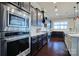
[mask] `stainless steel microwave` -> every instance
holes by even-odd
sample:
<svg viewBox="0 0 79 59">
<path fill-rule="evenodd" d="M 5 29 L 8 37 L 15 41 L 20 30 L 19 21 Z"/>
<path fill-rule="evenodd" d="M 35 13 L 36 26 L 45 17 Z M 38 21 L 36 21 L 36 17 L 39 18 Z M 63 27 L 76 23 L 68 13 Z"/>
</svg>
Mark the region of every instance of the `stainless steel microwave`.
<svg viewBox="0 0 79 59">
<path fill-rule="evenodd" d="M 3 21 L 3 31 L 25 31 L 28 27 L 29 29 L 29 14 L 24 12 L 23 11 L 18 9 L 14 7 L 8 6 L 3 5 L 2 8 L 3 16 L 2 21 L 3 19 L 2 23 Z"/>
</svg>

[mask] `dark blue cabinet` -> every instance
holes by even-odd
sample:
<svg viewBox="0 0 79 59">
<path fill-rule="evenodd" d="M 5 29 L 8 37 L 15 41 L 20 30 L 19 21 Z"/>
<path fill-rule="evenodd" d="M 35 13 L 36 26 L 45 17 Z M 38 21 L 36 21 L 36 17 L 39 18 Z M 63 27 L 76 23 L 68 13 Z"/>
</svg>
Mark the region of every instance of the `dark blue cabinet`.
<svg viewBox="0 0 79 59">
<path fill-rule="evenodd" d="M 43 35 L 34 36 L 36 37 L 31 37 L 31 55 L 36 55 L 39 51 L 47 42 L 47 34 L 41 34 Z"/>
</svg>

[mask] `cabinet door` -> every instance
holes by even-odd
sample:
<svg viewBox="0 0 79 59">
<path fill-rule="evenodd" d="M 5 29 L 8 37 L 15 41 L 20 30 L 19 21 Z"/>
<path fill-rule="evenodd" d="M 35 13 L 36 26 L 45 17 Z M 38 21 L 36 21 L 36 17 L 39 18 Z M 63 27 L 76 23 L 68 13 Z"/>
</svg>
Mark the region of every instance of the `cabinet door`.
<svg viewBox="0 0 79 59">
<path fill-rule="evenodd" d="M 42 41 L 41 37 L 42 36 L 38 37 L 38 45 L 39 49 L 42 48 Z"/>
<path fill-rule="evenodd" d="M 1 38 L 0 40 L 0 57 L 1 55 Z"/>
<path fill-rule="evenodd" d="M 71 50 L 71 55 L 73 56 L 77 56 L 77 38 L 72 38 L 72 42 L 71 45 L 72 43 Z"/>
<path fill-rule="evenodd" d="M 22 8 L 27 11 L 30 12 L 30 6 L 29 2 L 21 2 L 21 8 Z"/>
<path fill-rule="evenodd" d="M 65 35 L 65 43 L 68 50 L 68 44 L 69 38 L 68 40 L 68 35 Z"/>
<path fill-rule="evenodd" d="M 46 34 L 44 34 L 42 40 L 43 38 L 43 44 L 44 46 L 47 42 L 47 38 Z"/>
<path fill-rule="evenodd" d="M 78 57 L 79 55 L 79 38 L 78 40 L 78 46 L 77 44 L 78 47 L 78 51 L 77 49 L 78 53 Z"/>
<path fill-rule="evenodd" d="M 30 9 L 31 13 L 31 25 L 33 26 L 37 26 L 37 18 L 36 20 L 37 14 L 36 9 L 35 9 L 31 7 Z"/>
<path fill-rule="evenodd" d="M 37 53 L 38 48 L 37 44 L 38 45 L 37 41 L 37 37 L 32 37 L 31 40 L 31 54 L 34 55 Z"/>
<path fill-rule="evenodd" d="M 38 27 L 42 27 L 43 25 L 42 21 L 43 19 L 43 13 L 42 12 L 38 10 L 38 15 L 37 13 L 38 17 Z"/>
<path fill-rule="evenodd" d="M 69 52 L 71 55 L 71 37 L 69 35 L 68 40 L 69 38 L 68 46 Z"/>
</svg>

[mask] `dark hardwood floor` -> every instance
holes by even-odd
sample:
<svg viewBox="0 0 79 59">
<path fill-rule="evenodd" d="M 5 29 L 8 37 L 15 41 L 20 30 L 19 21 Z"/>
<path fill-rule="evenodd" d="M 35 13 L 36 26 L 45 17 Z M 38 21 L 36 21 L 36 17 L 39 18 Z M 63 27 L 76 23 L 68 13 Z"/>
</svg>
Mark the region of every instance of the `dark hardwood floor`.
<svg viewBox="0 0 79 59">
<path fill-rule="evenodd" d="M 63 38 L 53 38 L 48 40 L 48 44 L 45 45 L 39 52 L 36 56 L 70 56 L 70 55 L 67 48 L 66 47 L 65 43 Z"/>
</svg>

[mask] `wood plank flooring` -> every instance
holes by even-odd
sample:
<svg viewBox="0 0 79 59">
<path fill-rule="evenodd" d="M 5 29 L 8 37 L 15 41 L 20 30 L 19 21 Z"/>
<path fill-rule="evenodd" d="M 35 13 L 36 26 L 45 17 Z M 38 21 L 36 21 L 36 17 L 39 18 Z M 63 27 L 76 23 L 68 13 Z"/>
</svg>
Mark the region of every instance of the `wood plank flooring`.
<svg viewBox="0 0 79 59">
<path fill-rule="evenodd" d="M 63 38 L 52 38 L 48 40 L 48 44 L 43 47 L 36 56 L 70 56 L 70 55 L 67 48 L 66 47 L 65 43 Z"/>
</svg>

